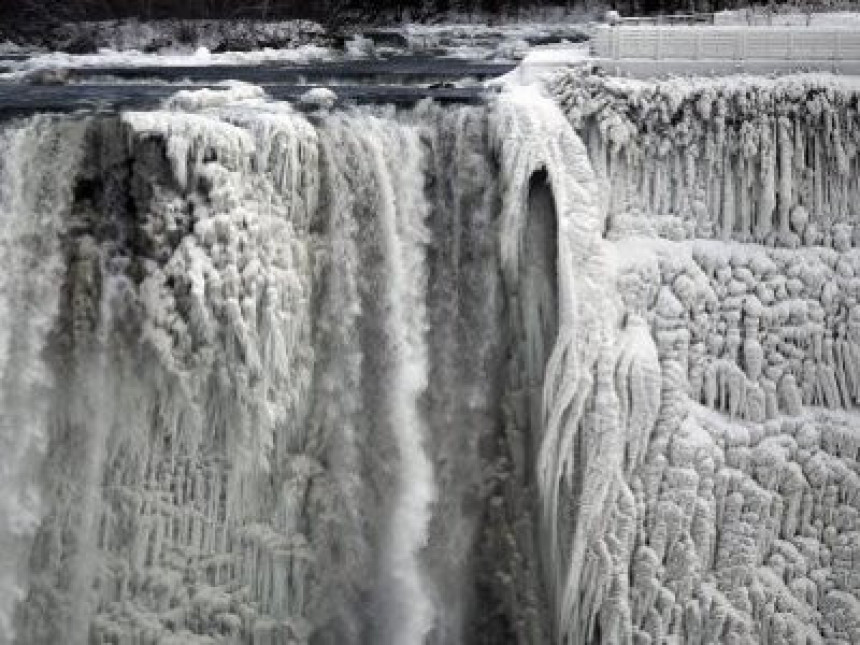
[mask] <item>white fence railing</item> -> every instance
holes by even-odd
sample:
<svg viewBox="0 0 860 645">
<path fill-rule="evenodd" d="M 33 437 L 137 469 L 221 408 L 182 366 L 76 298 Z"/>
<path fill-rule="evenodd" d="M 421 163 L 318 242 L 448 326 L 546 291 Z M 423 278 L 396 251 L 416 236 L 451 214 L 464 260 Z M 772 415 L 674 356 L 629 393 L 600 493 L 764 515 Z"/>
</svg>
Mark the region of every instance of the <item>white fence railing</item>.
<svg viewBox="0 0 860 645">
<path fill-rule="evenodd" d="M 704 60 L 717 61 L 792 61 L 798 64 L 829 61 L 860 61 L 860 29 L 841 28 L 789 27 L 770 27 L 764 28 L 733 26 L 729 27 L 649 26 L 625 26 L 600 28 L 592 41 L 592 53 L 596 58 L 616 61 L 630 59 L 665 61 L 679 60 L 690 61 Z"/>
</svg>

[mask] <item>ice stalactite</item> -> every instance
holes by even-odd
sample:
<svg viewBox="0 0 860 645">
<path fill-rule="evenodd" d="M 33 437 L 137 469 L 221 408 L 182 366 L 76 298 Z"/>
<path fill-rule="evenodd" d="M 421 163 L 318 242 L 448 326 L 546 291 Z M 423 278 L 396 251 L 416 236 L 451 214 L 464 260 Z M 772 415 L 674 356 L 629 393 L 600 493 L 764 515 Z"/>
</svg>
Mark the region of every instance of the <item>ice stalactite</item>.
<svg viewBox="0 0 860 645">
<path fill-rule="evenodd" d="M 49 336 L 59 309 L 60 293 L 59 287 L 64 261 L 60 239 L 66 229 L 77 169 L 84 151 L 89 122 L 85 119 L 61 121 L 46 116 L 0 127 L 0 247 L 4 263 L 0 286 L 0 420 L 0 579 L 0 642 L 11 642 L 14 637 L 13 616 L 15 606 L 28 592 L 27 562 L 31 544 L 46 506 L 41 497 L 39 474 L 49 433 L 50 405 L 56 385 L 46 357 Z"/>
<path fill-rule="evenodd" d="M 617 344 L 616 390 L 618 394 L 620 422 L 626 430 L 625 453 L 625 472 L 627 476 L 640 466 L 646 455 L 648 443 L 659 412 L 660 396 L 660 369 L 657 349 L 650 334 L 643 312 L 630 311 L 627 315 L 626 324 Z"/>
</svg>

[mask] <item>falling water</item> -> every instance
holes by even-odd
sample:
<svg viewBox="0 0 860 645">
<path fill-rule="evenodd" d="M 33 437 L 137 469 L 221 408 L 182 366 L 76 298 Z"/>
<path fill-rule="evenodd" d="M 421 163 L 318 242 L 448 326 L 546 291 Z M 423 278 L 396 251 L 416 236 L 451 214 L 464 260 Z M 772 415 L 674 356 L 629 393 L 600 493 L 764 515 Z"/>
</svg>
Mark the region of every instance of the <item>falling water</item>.
<svg viewBox="0 0 860 645">
<path fill-rule="evenodd" d="M 67 225 L 68 208 L 77 166 L 81 161 L 86 122 L 36 117 L 31 120 L 0 131 L 0 245 L 4 266 L 0 278 L 0 409 L 0 489 L 3 493 L 0 497 L 0 641 L 7 642 L 12 632 L 11 616 L 13 607 L 26 593 L 26 556 L 28 544 L 38 527 L 44 508 L 38 493 L 39 464 L 48 440 L 48 414 L 55 382 L 44 355 L 50 332 L 59 304 L 59 282 L 64 266 L 59 240 Z"/>
<path fill-rule="evenodd" d="M 425 227 L 426 207 L 423 203 L 420 167 L 420 145 L 416 131 L 406 130 L 386 138 L 384 130 L 372 133 L 370 144 L 380 195 L 378 216 L 387 285 L 384 298 L 386 340 L 391 352 L 391 375 L 388 416 L 397 447 L 399 468 L 396 477 L 396 492 L 384 548 L 383 577 L 390 580 L 383 585 L 383 610 L 387 623 L 382 629 L 382 643 L 421 644 L 432 625 L 432 609 L 417 557 L 426 540 L 430 508 L 435 496 L 433 472 L 423 446 L 423 424 L 418 408 L 419 398 L 427 386 L 428 361 L 425 340 L 424 292 L 426 288 L 422 245 L 427 237 Z M 387 158 L 390 150 L 398 150 L 398 159 Z"/>
</svg>

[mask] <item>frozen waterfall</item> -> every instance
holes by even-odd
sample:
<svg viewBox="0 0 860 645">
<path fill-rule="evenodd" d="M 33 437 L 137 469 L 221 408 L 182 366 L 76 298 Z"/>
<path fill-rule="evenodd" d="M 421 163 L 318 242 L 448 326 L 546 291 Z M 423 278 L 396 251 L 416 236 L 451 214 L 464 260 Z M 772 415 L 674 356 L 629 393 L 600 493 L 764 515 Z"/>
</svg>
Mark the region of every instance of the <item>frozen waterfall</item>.
<svg viewBox="0 0 860 645">
<path fill-rule="evenodd" d="M 481 106 L 358 107 L 301 112 L 247 85 L 179 93 L 157 110 L 17 118 L 0 122 L 0 510 L 0 642 L 21 645 L 541 644 L 860 643 L 860 437 L 855 408 L 860 402 L 860 263 L 857 213 L 860 117 L 857 87 L 829 76 L 652 82 L 622 80 L 578 70 L 558 74 L 545 89 L 509 89 Z"/>
<path fill-rule="evenodd" d="M 65 119 L 41 117 L 4 124 L 2 201 L 10 268 L 4 277 L 5 414 L 22 432 L 4 434 L 11 447 L 3 456 L 4 503 L 2 590 L 3 639 L 21 643 L 222 642 L 459 643 L 471 627 L 472 577 L 483 493 L 482 451 L 494 433 L 501 394 L 497 376 L 504 348 L 495 215 L 497 200 L 486 110 L 477 107 L 446 110 L 429 104 L 401 113 L 386 109 L 303 116 L 284 104 L 266 103 L 256 89 L 237 86 L 224 92 L 181 93 L 160 111 Z M 445 177 L 452 166 L 474 176 Z"/>
</svg>

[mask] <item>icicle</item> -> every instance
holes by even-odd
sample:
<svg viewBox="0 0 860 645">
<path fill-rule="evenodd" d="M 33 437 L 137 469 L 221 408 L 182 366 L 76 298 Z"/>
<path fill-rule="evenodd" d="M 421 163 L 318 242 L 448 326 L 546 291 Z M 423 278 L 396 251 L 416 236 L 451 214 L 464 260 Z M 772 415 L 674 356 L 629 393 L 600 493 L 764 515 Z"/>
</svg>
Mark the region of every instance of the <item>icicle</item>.
<svg viewBox="0 0 860 645">
<path fill-rule="evenodd" d="M 794 202 L 793 187 L 793 164 L 792 160 L 793 148 L 793 143 L 791 139 L 791 132 L 790 123 L 785 116 L 778 118 L 777 137 L 779 172 L 778 208 L 778 236 L 785 244 L 789 244 L 789 215 Z"/>
</svg>

